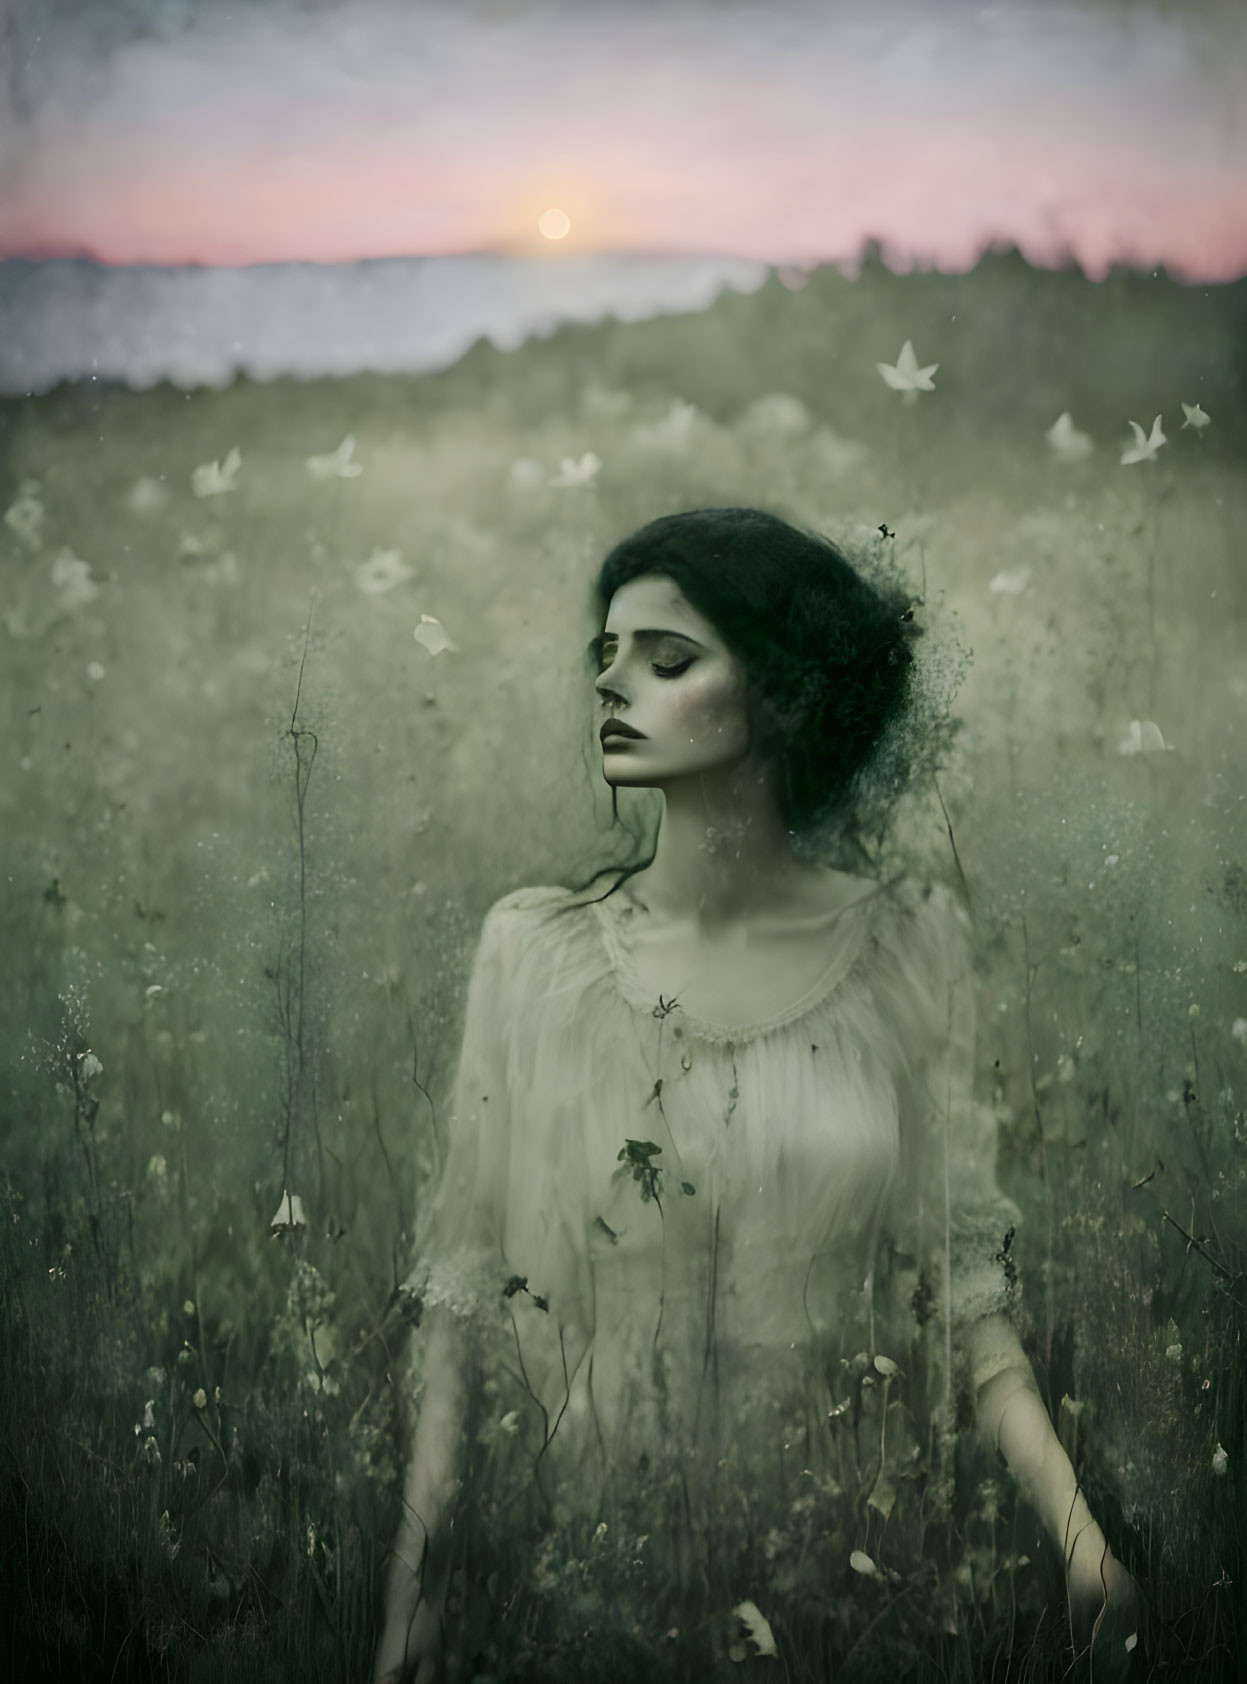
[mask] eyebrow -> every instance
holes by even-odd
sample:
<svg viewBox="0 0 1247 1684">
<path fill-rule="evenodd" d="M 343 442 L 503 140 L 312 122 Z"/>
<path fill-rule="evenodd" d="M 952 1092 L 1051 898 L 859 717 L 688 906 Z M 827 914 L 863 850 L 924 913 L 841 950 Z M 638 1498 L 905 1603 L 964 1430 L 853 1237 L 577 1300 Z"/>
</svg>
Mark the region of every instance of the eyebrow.
<svg viewBox="0 0 1247 1684">
<path fill-rule="evenodd" d="M 688 635 L 672 630 L 646 628 L 634 631 L 632 635 L 635 641 L 643 646 L 652 645 L 667 639 L 675 639 L 689 644 L 698 649 L 705 649 L 704 645 Z M 606 644 L 618 642 L 618 634 L 603 632 L 594 637 L 587 646 L 587 653 L 591 659 L 600 661 Z"/>
</svg>

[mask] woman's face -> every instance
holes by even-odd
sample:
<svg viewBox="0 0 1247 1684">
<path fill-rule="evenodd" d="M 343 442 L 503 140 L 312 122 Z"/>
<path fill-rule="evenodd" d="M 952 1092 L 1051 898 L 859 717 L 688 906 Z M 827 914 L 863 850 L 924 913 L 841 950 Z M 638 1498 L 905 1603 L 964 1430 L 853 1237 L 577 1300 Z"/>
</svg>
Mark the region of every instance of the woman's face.
<svg viewBox="0 0 1247 1684">
<path fill-rule="evenodd" d="M 746 671 L 707 620 L 688 602 L 672 579 L 662 575 L 643 575 L 621 586 L 612 599 L 602 634 L 590 645 L 599 660 L 597 725 L 600 731 L 608 721 L 619 721 L 638 735 L 607 734 L 602 741 L 603 774 L 608 784 L 645 787 L 742 763 L 749 751 Z"/>
</svg>

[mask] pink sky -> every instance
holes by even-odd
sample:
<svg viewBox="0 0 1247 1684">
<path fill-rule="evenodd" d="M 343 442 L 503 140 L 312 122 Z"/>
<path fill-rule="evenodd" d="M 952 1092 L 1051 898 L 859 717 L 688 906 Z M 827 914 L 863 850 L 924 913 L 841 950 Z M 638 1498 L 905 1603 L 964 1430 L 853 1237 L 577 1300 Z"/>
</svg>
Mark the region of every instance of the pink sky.
<svg viewBox="0 0 1247 1684">
<path fill-rule="evenodd" d="M 1034 263 L 1057 264 L 1068 251 L 1094 276 L 1114 261 L 1167 266 L 1190 279 L 1227 280 L 1247 271 L 1247 35 L 1216 33 L 1209 11 L 968 4 L 876 5 L 689 0 L 629 5 L 371 0 L 307 7 L 285 0 L 171 10 L 171 0 L 145 0 L 153 27 L 133 37 L 83 21 L 52 24 L 33 0 L 0 0 L 17 16 L 18 97 L 0 112 L 0 257 L 86 255 L 110 264 L 235 264 L 469 252 L 714 252 L 796 263 L 848 257 L 875 236 L 893 261 L 966 270 L 989 243 L 1012 240 Z M 571 215 L 572 233 L 556 247 L 538 236 L 536 218 L 551 205 Z"/>
</svg>

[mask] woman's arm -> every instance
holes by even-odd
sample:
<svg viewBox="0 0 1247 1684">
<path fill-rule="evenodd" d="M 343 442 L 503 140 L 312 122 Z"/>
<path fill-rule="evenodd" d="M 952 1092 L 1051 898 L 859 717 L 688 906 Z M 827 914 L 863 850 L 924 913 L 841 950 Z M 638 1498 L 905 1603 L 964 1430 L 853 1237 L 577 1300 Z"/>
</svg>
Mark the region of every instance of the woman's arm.
<svg viewBox="0 0 1247 1684">
<path fill-rule="evenodd" d="M 462 1348 L 448 1312 L 435 1310 L 430 1328 L 424 1371 L 424 1389 L 405 1479 L 402 1513 L 391 1562 L 384 1620 L 373 1671 L 377 1684 L 391 1684 L 406 1675 L 405 1670 L 432 1660 L 438 1649 L 447 1578 L 446 1563 L 435 1559 L 435 1546 L 442 1541 L 444 1517 L 458 1487 L 460 1444 L 466 1405 L 465 1365 Z"/>
<path fill-rule="evenodd" d="M 1136 1612 L 1137 1594 L 1133 1580 L 1113 1555 L 1088 1506 L 1072 1466 L 1044 1406 L 1030 1364 L 1011 1325 L 1001 1316 L 987 1317 L 970 1332 L 969 1351 L 978 1425 L 988 1441 L 1001 1453 L 1027 1499 L 1032 1503 L 1065 1562 L 1074 1635 L 1080 1646 L 1089 1641 L 1104 1605 L 1125 1617 Z M 1129 1639 L 1133 1629 L 1120 1633 Z"/>
</svg>

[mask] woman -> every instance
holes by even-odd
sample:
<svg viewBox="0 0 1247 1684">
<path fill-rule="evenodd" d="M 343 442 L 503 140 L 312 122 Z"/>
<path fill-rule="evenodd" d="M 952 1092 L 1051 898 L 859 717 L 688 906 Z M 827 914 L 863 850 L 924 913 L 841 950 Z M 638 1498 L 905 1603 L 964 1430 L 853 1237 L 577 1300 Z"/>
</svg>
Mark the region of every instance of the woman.
<svg viewBox="0 0 1247 1684">
<path fill-rule="evenodd" d="M 1073 1634 L 1083 1640 L 1103 1607 L 1131 1609 L 1134 1591 L 1080 1494 L 1018 1338 L 1013 1208 L 995 1186 L 993 1116 L 972 1100 L 974 1002 L 964 914 L 949 891 L 836 870 L 812 857 L 859 834 L 872 795 L 895 796 L 915 739 L 914 616 L 894 585 L 866 583 L 834 546 L 751 509 L 670 515 L 647 526 L 608 555 L 597 581 L 596 693 L 603 776 L 609 785 L 661 791 L 662 815 L 653 856 L 621 872 L 610 889 L 529 888 L 503 898 L 487 914 L 470 986 L 449 1158 L 410 1289 L 423 1317 L 422 1391 L 376 1677 L 432 1676 L 453 1564 L 463 1564 L 466 1602 L 456 1618 L 479 1652 L 533 1676 L 713 1678 L 723 1658 L 778 1651 L 816 1677 L 839 1660 L 862 1577 L 916 1586 L 955 1527 L 951 1494 L 959 1406 L 1003 1456 L 1066 1558 Z M 932 1607 L 949 1587 L 926 1581 Z"/>
</svg>

